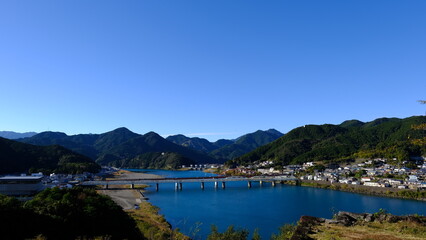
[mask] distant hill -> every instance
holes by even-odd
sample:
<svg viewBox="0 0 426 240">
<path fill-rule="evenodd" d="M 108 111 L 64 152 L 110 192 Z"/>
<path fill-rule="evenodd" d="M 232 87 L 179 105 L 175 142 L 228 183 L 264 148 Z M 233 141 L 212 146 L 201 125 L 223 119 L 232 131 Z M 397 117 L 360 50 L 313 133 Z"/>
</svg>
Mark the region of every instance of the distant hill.
<svg viewBox="0 0 426 240">
<path fill-rule="evenodd" d="M 10 131 L 0 131 L 0 137 L 8 139 L 17 139 L 22 138 L 31 137 L 37 134 L 36 132 L 29 132 L 21 133 Z"/>
<path fill-rule="evenodd" d="M 160 158 L 149 158 L 155 155 L 147 155 L 147 153 L 167 153 L 165 157 L 171 157 L 176 160 L 182 161 L 184 165 L 195 163 L 217 163 L 217 160 L 205 154 L 173 143 L 163 138 L 159 135 L 153 132 L 151 132 L 132 139 L 114 147 L 105 152 L 97 161 L 102 164 L 114 165 L 119 167 L 126 166 L 126 167 L 130 166 L 130 162 L 132 162 L 131 166 L 134 167 L 135 159 L 144 159 L 144 161 L 158 159 Z M 116 161 L 104 161 L 107 159 L 112 156 L 122 160 L 121 164 L 117 164 Z M 159 165 L 156 163 L 145 163 L 142 165 Z M 168 167 L 165 165 L 160 167 L 163 168 Z M 171 162 L 167 165 L 173 165 Z M 108 155 L 108 158 L 104 157 Z"/>
<path fill-rule="evenodd" d="M 210 154 L 216 158 L 233 159 L 241 156 L 259 147 L 269 143 L 284 135 L 282 133 L 274 129 L 270 129 L 266 131 L 259 130 L 255 132 L 244 135 L 240 137 L 233 143 L 222 147 L 218 149 L 211 152 Z"/>
<path fill-rule="evenodd" d="M 22 173 L 33 172 L 39 172 L 48 173 L 52 172 L 61 173 L 70 173 L 97 172 L 100 168 L 100 166 L 87 157 L 57 145 L 45 146 L 36 146 L 15 141 L 3 138 L 0 138 L 0 174 Z"/>
<path fill-rule="evenodd" d="M 201 138 L 196 137 L 192 138 L 187 137 L 183 135 L 179 134 L 179 135 L 170 136 L 166 138 L 167 140 L 179 145 L 197 150 L 206 153 L 208 153 L 214 150 L 219 148 L 221 145 L 214 145 L 216 144 L 208 141 L 208 140 Z"/>
<path fill-rule="evenodd" d="M 418 156 L 426 153 L 425 147 L 414 145 L 410 142 L 410 139 L 422 137 L 423 132 L 411 129 L 413 125 L 426 122 L 426 116 L 416 116 L 403 119 L 393 118 L 382 118 L 369 122 L 365 123 L 355 120 L 346 121 L 339 125 L 323 124 L 325 125 L 308 125 L 294 129 L 280 138 L 249 153 L 228 162 L 228 164 L 249 164 L 260 161 L 270 160 L 279 165 L 296 164 L 311 161 L 320 161 L 331 162 L 348 160 L 356 158 L 363 158 L 386 157 L 391 159 L 396 158 L 400 161 L 404 160 L 408 160 L 410 156 Z"/>
<path fill-rule="evenodd" d="M 168 141 L 157 134 L 153 132 L 142 135 L 133 132 L 125 128 L 119 128 L 112 131 L 101 134 L 82 134 L 70 136 L 63 133 L 53 132 L 44 132 L 36 135 L 30 138 L 19 139 L 19 141 L 36 145 L 46 146 L 54 144 L 60 145 L 82 154 L 90 157 L 100 164 L 121 167 L 135 167 L 136 162 L 141 163 L 140 168 L 147 166 L 159 166 L 164 169 L 168 166 L 177 166 L 177 163 L 216 163 L 218 160 L 192 149 L 181 146 Z M 152 157 L 162 153 L 167 153 L 160 158 Z M 164 167 L 154 161 L 163 160 Z M 169 157 L 166 160 L 164 156 Z"/>
<path fill-rule="evenodd" d="M 228 160 L 233 158 L 238 157 L 255 149 L 261 146 L 271 142 L 284 135 L 278 131 L 274 129 L 270 129 L 266 131 L 259 130 L 255 132 L 241 136 L 235 140 L 228 140 L 222 139 L 212 143 L 205 139 L 199 138 L 190 138 L 183 135 L 170 136 L 166 139 L 177 144 L 190 148 L 207 153 L 211 156 L 215 158 L 220 160 L 224 159 Z"/>
</svg>

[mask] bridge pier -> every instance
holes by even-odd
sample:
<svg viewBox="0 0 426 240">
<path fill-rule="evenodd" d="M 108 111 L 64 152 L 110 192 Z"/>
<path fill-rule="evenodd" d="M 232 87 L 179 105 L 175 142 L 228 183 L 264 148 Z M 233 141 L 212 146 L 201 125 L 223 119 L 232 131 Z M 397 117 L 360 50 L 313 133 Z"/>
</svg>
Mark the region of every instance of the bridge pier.
<svg viewBox="0 0 426 240">
<path fill-rule="evenodd" d="M 182 183 L 180 182 L 176 182 L 175 185 L 175 190 L 182 190 Z"/>
<path fill-rule="evenodd" d="M 294 181 L 298 184 L 300 184 L 300 180 L 292 176 L 283 176 L 277 177 L 261 176 L 263 177 L 252 178 L 248 177 L 232 178 L 220 177 L 222 178 L 212 177 L 205 177 L 183 178 L 174 178 L 152 179 L 115 180 L 93 181 L 85 181 L 81 183 L 81 185 L 88 186 L 100 186 L 104 189 L 111 189 L 108 185 L 116 186 L 114 185 L 127 186 L 131 188 L 138 188 L 134 185 L 148 184 L 153 187 L 155 186 L 156 191 L 159 191 L 159 183 L 167 183 L 171 184 L 175 183 L 175 190 L 182 190 L 183 183 L 191 182 L 196 183 L 200 183 L 200 188 L 205 189 L 205 183 L 214 183 L 215 189 L 218 189 L 220 183 L 222 188 L 226 188 L 226 182 L 236 182 L 234 181 L 242 182 L 246 181 L 248 188 L 252 187 L 254 181 L 255 187 L 258 181 L 260 186 L 270 182 L 273 187 L 277 184 L 282 183 L 282 181 Z"/>
</svg>

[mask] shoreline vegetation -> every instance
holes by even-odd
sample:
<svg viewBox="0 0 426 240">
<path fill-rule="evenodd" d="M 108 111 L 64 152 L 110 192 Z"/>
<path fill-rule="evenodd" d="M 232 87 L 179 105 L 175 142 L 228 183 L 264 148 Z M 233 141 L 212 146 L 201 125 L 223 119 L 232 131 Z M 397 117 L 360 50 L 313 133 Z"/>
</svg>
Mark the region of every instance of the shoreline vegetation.
<svg viewBox="0 0 426 240">
<path fill-rule="evenodd" d="M 333 183 L 322 181 L 299 180 L 298 184 L 293 181 L 289 181 L 282 183 L 289 185 L 297 185 L 305 187 L 312 187 L 340 191 L 369 195 L 373 196 L 386 197 L 405 199 L 409 200 L 426 201 L 426 191 L 419 191 L 410 189 L 406 189 L 388 188 L 367 186 L 357 185 L 352 185 L 341 183 Z"/>
<path fill-rule="evenodd" d="M 189 240 L 190 238 L 179 231 L 179 229 L 174 229 L 159 212 L 160 209 L 148 202 L 144 196 L 146 185 L 135 186 L 135 189 L 130 189 L 129 186 L 117 186 L 113 189 L 109 190 L 98 190 L 99 193 L 106 195 L 112 198 L 117 204 L 121 206 L 126 213 L 135 221 L 138 229 L 145 238 L 151 240 L 165 240 L 169 239 L 180 240 Z M 153 174 L 138 172 L 133 172 L 126 170 L 119 170 L 106 179 L 121 179 L 162 178 L 161 176 Z M 134 201 L 139 198 L 141 202 Z M 138 206 L 135 209 L 135 204 Z"/>
<path fill-rule="evenodd" d="M 374 240 L 385 239 L 397 240 L 408 239 L 418 240 L 426 238 L 426 217 L 417 215 L 399 216 L 387 213 L 386 210 L 381 209 L 375 213 L 362 213 L 340 212 L 334 215 L 332 219 L 327 219 L 308 216 L 302 216 L 297 224 L 293 229 L 288 239 L 294 240 L 309 239 L 317 239 L 321 240 L 330 239 L 370 239 Z"/>
</svg>

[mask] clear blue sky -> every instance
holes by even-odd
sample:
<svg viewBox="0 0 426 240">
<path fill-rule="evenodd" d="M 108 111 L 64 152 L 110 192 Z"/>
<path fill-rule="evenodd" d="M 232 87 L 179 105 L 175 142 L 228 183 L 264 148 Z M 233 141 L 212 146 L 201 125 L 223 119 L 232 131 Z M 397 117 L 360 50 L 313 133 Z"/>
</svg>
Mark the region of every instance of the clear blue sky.
<svg viewBox="0 0 426 240">
<path fill-rule="evenodd" d="M 25 131 L 60 131 L 69 134 L 106 132 L 122 126 L 139 133 L 154 131 L 162 135 L 181 133 L 210 139 L 231 138 L 260 129 L 275 128 L 284 133 L 296 127 L 307 124 L 339 123 L 348 119 L 368 121 L 381 117 L 406 117 L 425 114 L 426 107 L 415 101 L 426 98 L 426 0 L 401 1 L 385 0 L 310 0 L 129 0 L 125 1 L 87 0 L 13 1 L 0 1 L 0 130 Z"/>
</svg>

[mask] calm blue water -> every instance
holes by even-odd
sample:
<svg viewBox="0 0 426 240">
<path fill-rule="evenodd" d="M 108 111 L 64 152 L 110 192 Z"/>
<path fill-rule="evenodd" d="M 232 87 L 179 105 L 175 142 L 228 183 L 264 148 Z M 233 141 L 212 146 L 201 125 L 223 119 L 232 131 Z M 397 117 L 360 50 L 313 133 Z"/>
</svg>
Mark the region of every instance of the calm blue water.
<svg viewBox="0 0 426 240">
<path fill-rule="evenodd" d="M 416 213 L 426 215 L 426 202 L 377 197 L 308 187 L 289 186 L 277 184 L 275 188 L 269 183 L 264 183 L 262 187 L 253 182 L 252 188 L 248 189 L 246 182 L 227 182 L 226 189 L 214 189 L 213 183 L 205 183 L 205 189 L 201 190 L 199 183 L 184 183 L 182 191 L 174 191 L 174 184 L 160 184 L 160 189 L 157 193 L 154 188 L 147 188 L 147 195 L 151 203 L 160 208 L 160 212 L 174 228 L 178 228 L 185 234 L 196 239 L 205 239 L 209 233 L 211 224 L 217 225 L 220 231 L 224 231 L 229 225 L 248 229 L 252 232 L 257 227 L 263 239 L 269 239 L 272 233 L 278 233 L 278 228 L 284 224 L 297 222 L 302 215 L 330 218 L 336 211 L 365 212 L 377 212 L 381 207 L 391 213 L 400 215 Z M 169 177 L 189 177 L 212 176 L 212 174 L 196 171 L 138 170 Z"/>
</svg>

